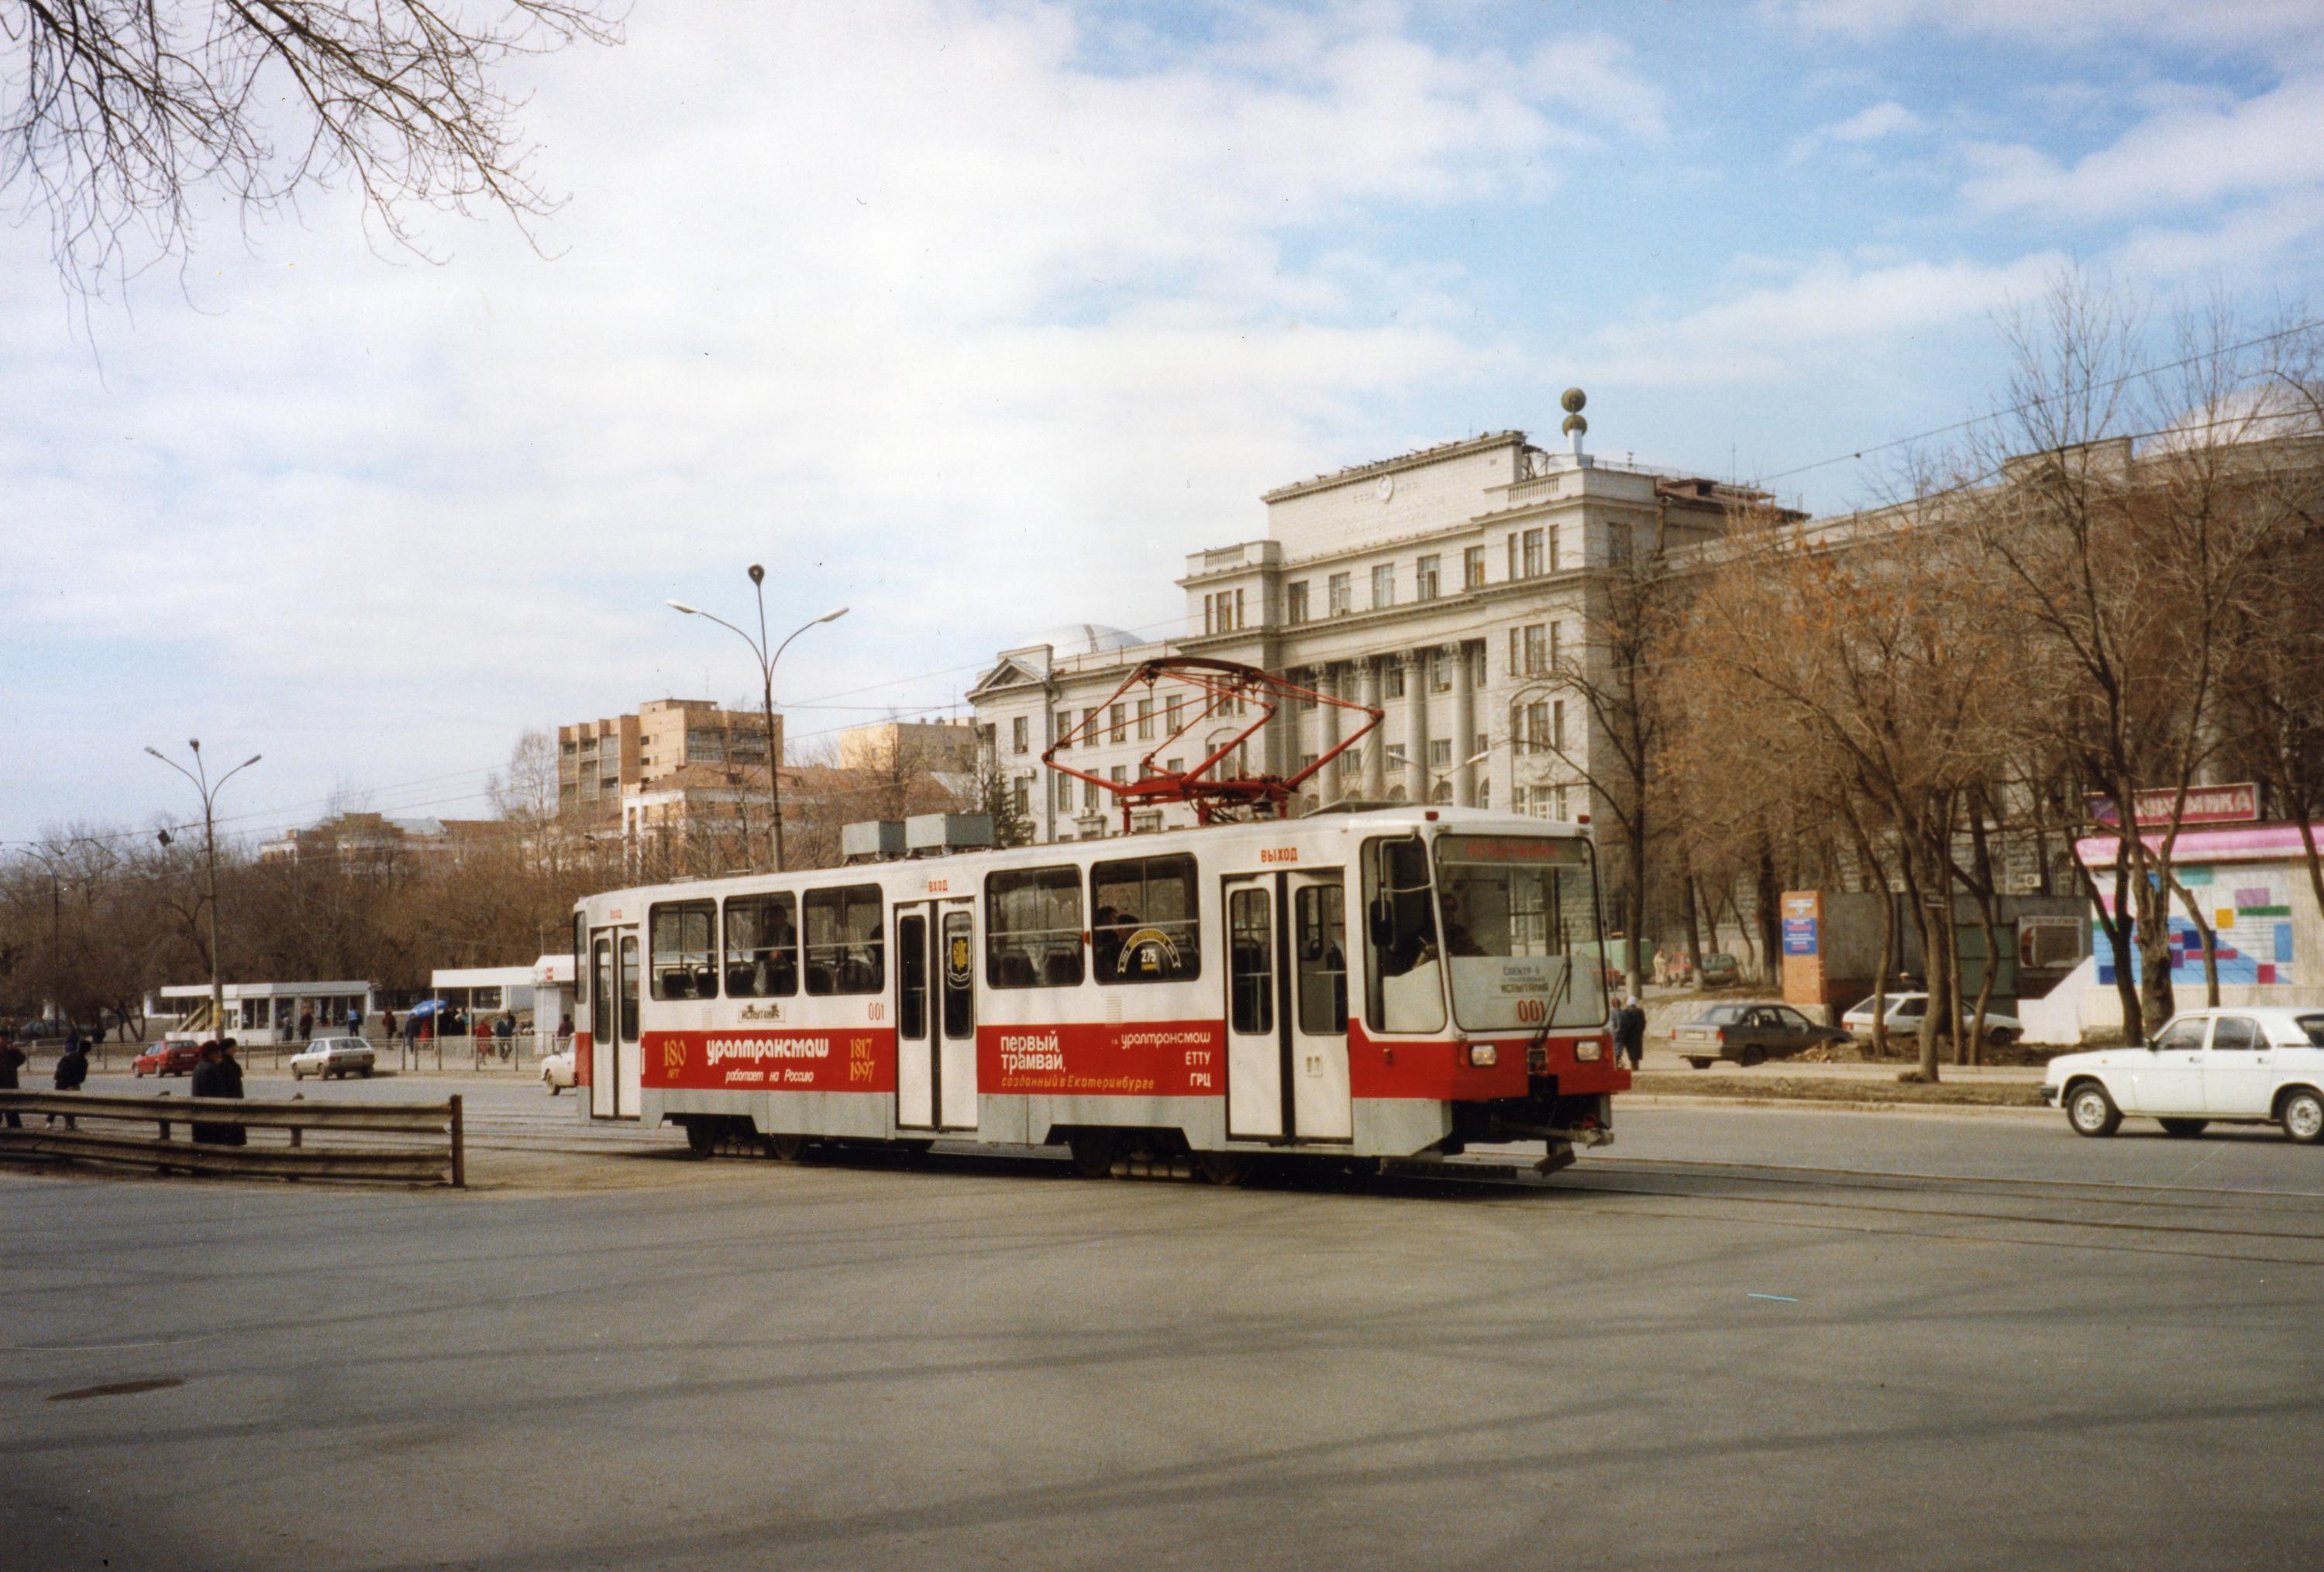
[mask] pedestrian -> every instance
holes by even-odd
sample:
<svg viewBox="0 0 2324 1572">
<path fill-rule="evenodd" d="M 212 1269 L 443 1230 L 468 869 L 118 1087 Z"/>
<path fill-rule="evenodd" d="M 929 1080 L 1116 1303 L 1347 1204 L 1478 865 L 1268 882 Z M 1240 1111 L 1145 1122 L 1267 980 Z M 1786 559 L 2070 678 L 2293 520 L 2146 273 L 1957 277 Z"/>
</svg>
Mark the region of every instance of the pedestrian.
<svg viewBox="0 0 2324 1572">
<path fill-rule="evenodd" d="M 11 1035 L 0 1031 L 0 1091 L 11 1091 L 20 1089 L 18 1071 L 27 1062 L 25 1053 L 16 1046 Z M 15 1110 L 10 1109 L 5 1113 L 5 1126 L 10 1128 L 21 1128 L 21 1120 Z"/>
<path fill-rule="evenodd" d="M 1652 972 L 1655 984 L 1659 987 L 1668 985 L 1670 979 L 1671 958 L 1665 949 L 1658 945 L 1655 950 L 1652 961 Z"/>
<path fill-rule="evenodd" d="M 397 1022 L 394 1011 L 391 1007 L 383 1011 L 383 1034 L 388 1039 L 392 1041 L 397 1036 Z"/>
<path fill-rule="evenodd" d="M 360 1037 L 362 1034 L 362 1027 L 365 1014 L 359 1005 L 348 1010 L 346 1019 L 346 1029 L 350 1035 Z"/>
<path fill-rule="evenodd" d="M 57 1093 L 78 1092 L 85 1083 L 88 1069 L 88 1049 L 81 1037 L 77 1033 L 69 1038 L 54 1072 L 53 1086 Z M 77 1122 L 72 1115 L 62 1116 L 67 1129 L 77 1129 Z M 60 1116 L 52 1113 L 48 1117 L 48 1124 L 53 1126 Z"/>
<path fill-rule="evenodd" d="M 512 1012 L 504 1010 L 493 1025 L 493 1034 L 497 1040 L 499 1056 L 505 1063 L 512 1056 L 516 1022 Z"/>
<path fill-rule="evenodd" d="M 310 1040 L 314 1025 L 314 1015 L 311 1007 L 303 1010 L 299 1017 L 298 1031 L 300 1040 L 303 1044 Z"/>
<path fill-rule="evenodd" d="M 1635 1071 L 1640 1067 L 1646 1025 L 1646 1016 L 1638 997 L 1632 995 L 1626 999 L 1617 1015 L 1615 1026 L 1617 1062 L 1626 1057 L 1631 1069 Z"/>
<path fill-rule="evenodd" d="M 201 1046 L 199 1062 L 193 1072 L 190 1091 L 195 1099 L 241 1099 L 244 1096 L 243 1072 L 234 1055 L 235 1039 L 206 1041 Z M 246 1145 L 246 1133 L 242 1125 L 197 1121 L 192 1124 L 192 1140 L 198 1144 L 239 1146 Z"/>
<path fill-rule="evenodd" d="M 575 1032 L 575 1025 L 572 1015 L 569 1011 L 562 1015 L 556 1033 L 558 1047 L 561 1053 L 571 1042 Z"/>
</svg>

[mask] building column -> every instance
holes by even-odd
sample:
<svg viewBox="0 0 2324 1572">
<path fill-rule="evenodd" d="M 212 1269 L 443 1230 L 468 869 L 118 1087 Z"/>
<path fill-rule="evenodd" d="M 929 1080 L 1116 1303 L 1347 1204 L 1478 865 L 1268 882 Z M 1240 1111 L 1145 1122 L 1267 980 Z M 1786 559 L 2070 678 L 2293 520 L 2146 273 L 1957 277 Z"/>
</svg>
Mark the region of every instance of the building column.
<svg viewBox="0 0 2324 1572">
<path fill-rule="evenodd" d="M 1386 762 L 1386 727 L 1384 722 L 1370 733 L 1372 740 L 1365 746 L 1363 764 L 1363 796 L 1375 802 L 1387 798 Z M 1359 662 L 1362 703 L 1370 710 L 1380 710 L 1382 705 L 1382 657 L 1364 657 Z"/>
<path fill-rule="evenodd" d="M 1452 777 L 1454 804 L 1466 807 L 1476 805 L 1475 766 L 1465 762 L 1474 751 L 1474 740 L 1477 731 L 1472 666 L 1466 642 L 1456 642 L 1447 647 L 1448 658 L 1452 661 L 1452 753 L 1456 767 Z"/>
<path fill-rule="evenodd" d="M 1428 650 L 1419 648 L 1401 653 L 1406 673 L 1406 759 L 1405 778 L 1407 802 L 1425 804 L 1430 799 L 1430 778 L 1426 755 L 1429 738 L 1427 719 Z"/>
<path fill-rule="evenodd" d="M 1338 745 L 1342 738 L 1341 712 L 1333 703 L 1319 704 L 1319 757 L 1329 755 Z M 1323 801 L 1329 802 L 1342 795 L 1342 766 L 1341 760 L 1335 759 L 1324 768 L 1314 788 Z M 1326 663 L 1318 674 L 1317 690 L 1328 699 L 1339 698 L 1341 691 L 1340 666 L 1335 663 Z"/>
</svg>

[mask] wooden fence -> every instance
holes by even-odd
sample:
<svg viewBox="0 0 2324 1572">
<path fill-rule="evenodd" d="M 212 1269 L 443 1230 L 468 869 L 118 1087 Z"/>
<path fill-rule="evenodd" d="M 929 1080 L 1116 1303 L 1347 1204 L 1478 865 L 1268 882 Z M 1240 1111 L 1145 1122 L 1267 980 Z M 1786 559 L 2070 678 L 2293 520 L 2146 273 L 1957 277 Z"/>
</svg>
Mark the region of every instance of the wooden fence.
<svg viewBox="0 0 2324 1572">
<path fill-rule="evenodd" d="M 0 1090 L 0 1157 L 80 1160 L 127 1164 L 170 1172 L 429 1182 L 466 1188 L 463 1099 L 455 1094 L 443 1103 L 387 1104 L 228 1099 Z M 247 1132 L 286 1131 L 287 1144 L 215 1145 L 189 1139 L 193 1124 L 238 1126 Z M 138 1135 L 124 1127 L 158 1126 L 158 1136 Z M 396 1143 L 394 1136 L 422 1138 Z"/>
</svg>

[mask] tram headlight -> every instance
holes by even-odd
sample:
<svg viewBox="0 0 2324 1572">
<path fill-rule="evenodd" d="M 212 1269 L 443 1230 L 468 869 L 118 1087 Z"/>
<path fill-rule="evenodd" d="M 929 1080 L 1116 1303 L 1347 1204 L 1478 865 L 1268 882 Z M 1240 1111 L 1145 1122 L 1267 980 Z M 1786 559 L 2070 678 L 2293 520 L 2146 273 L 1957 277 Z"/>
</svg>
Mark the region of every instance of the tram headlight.
<svg viewBox="0 0 2324 1572">
<path fill-rule="evenodd" d="M 1579 1042 L 1575 1044 L 1575 1057 L 1578 1062 L 1598 1062 L 1601 1059 L 1604 1049 L 1603 1039 L 1591 1039 Z"/>
<path fill-rule="evenodd" d="M 1471 1043 L 1467 1046 L 1466 1054 L 1468 1065 L 1476 1068 L 1494 1067 L 1498 1062 L 1498 1046 L 1490 1043 Z"/>
</svg>

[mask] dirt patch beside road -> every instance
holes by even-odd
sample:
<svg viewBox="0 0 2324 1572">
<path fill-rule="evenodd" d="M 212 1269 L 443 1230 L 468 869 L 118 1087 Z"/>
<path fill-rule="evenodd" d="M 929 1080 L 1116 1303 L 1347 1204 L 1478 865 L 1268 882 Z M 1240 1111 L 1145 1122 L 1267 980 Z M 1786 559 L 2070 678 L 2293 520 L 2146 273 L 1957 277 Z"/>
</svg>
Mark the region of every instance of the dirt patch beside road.
<svg viewBox="0 0 2324 1572">
<path fill-rule="evenodd" d="M 1929 1105 L 2013 1108 L 2042 1108 L 2037 1086 L 2023 1083 L 1909 1083 L 1861 1077 L 1840 1078 L 1702 1072 L 1682 1074 L 1645 1072 L 1634 1076 L 1633 1090 L 1641 1094 L 1750 1100 L 1784 1100 L 1822 1103 Z"/>
</svg>

